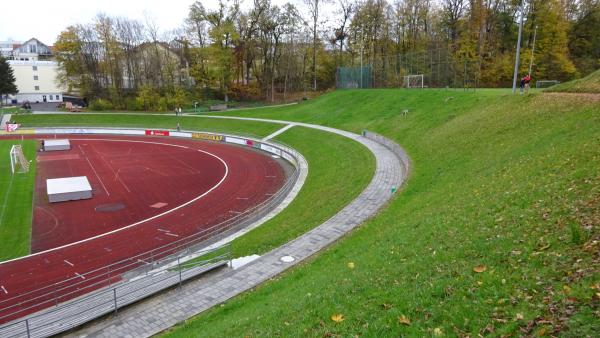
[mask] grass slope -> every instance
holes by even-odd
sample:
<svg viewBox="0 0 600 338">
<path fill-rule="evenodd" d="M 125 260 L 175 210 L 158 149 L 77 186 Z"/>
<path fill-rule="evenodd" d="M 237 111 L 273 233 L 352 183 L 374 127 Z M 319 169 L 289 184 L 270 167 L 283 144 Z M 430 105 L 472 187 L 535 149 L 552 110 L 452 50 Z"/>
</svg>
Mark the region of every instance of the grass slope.
<svg viewBox="0 0 600 338">
<path fill-rule="evenodd" d="M 263 253 L 293 239 L 320 224 L 335 214 L 358 195 L 370 182 L 375 166 L 373 155 L 363 146 L 346 138 L 321 131 L 300 127 L 294 127 L 281 134 L 276 139 L 292 146 L 305 156 L 309 164 L 309 173 L 301 192 L 291 204 L 276 217 L 233 242 L 233 250 L 234 256 L 243 256 L 258 253 Z M 315 203 L 319 203 L 319 207 L 315 209 Z"/>
<path fill-rule="evenodd" d="M 337 91 L 302 105 L 274 110 L 240 112 L 245 115 L 315 122 L 355 131 L 366 128 L 395 139 L 409 151 L 414 165 L 411 179 L 391 205 L 369 222 L 307 264 L 303 264 L 282 276 L 205 313 L 167 333 L 166 337 L 281 336 L 507 336 L 560 334 L 571 337 L 593 336 L 600 331 L 600 174 L 600 108 L 589 101 L 537 94 L 526 97 L 507 95 L 502 91 L 480 91 L 476 94 L 438 90 L 365 90 L 361 91 Z M 411 110 L 408 116 L 398 114 L 404 108 Z"/>
<path fill-rule="evenodd" d="M 582 93 L 600 93 L 600 69 L 582 78 L 559 84 L 546 89 L 546 91 L 551 92 L 559 92 Z"/>
<path fill-rule="evenodd" d="M 187 117 L 183 116 L 178 118 L 172 115 L 151 115 L 139 114 L 131 115 L 102 113 L 100 114 L 56 114 L 40 115 L 30 114 L 13 116 L 14 120 L 26 127 L 76 126 L 129 127 L 162 128 L 175 129 L 179 121 L 181 129 L 199 130 L 241 134 L 261 137 L 266 136 L 282 127 L 280 124 L 275 124 L 259 122 L 215 119 L 201 119 L 194 117 Z"/>
<path fill-rule="evenodd" d="M 36 162 L 35 160 L 37 145 L 35 141 L 29 140 L 22 141 L 16 140 L 0 140 L 0 189 L 0 239 L 2 243 L 0 246 L 0 261 L 2 261 L 25 255 L 29 253 L 30 245 L 30 240 L 33 194 L 35 183 Z M 22 144 L 24 153 L 27 159 L 31 160 L 30 169 L 28 173 L 23 173 L 11 174 L 9 152 L 13 144 Z"/>
</svg>

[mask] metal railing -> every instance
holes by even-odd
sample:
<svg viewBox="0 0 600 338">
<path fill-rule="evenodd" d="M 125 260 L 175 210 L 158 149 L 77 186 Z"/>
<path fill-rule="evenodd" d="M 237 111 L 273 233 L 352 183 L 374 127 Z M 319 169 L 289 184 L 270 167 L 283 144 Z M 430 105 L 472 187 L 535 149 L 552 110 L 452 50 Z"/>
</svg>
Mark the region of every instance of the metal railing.
<svg viewBox="0 0 600 338">
<path fill-rule="evenodd" d="M 89 311 L 100 314 L 81 322 L 75 326 L 103 314 L 108 301 L 100 302 L 95 298 L 107 294 L 108 290 L 112 290 L 115 309 L 129 303 L 119 300 L 119 288 L 136 283 L 143 279 L 156 279 L 156 273 L 165 274 L 165 280 L 175 278 L 172 271 L 179 271 L 179 284 L 186 275 L 196 276 L 190 270 L 196 271 L 216 263 L 213 259 L 207 260 L 193 260 L 187 264 L 189 256 L 195 257 L 206 255 L 222 248 L 228 248 L 227 261 L 231 254 L 229 245 L 206 251 L 199 251 L 265 216 L 284 200 L 295 185 L 300 173 L 298 158 L 302 156 L 292 148 L 272 142 L 264 142 L 256 141 L 278 149 L 286 160 L 293 165 L 294 170 L 279 190 L 260 203 L 221 222 L 193 234 L 115 262 L 80 274 L 0 301 L 0 323 L 13 321 L 4 325 L 0 325 L 0 336 L 15 330 L 24 336 L 32 336 L 31 331 L 42 332 L 42 328 L 52 326 L 55 322 L 70 319 L 65 308 L 75 303 L 79 304 L 88 303 L 93 305 Z M 47 318 L 49 312 L 56 313 L 59 319 L 43 323 L 42 317 Z M 143 298 L 163 289 L 154 291 L 156 283 L 152 283 L 150 288 Z M 25 319 L 18 319 L 37 311 L 41 312 Z M 74 316 L 79 319 L 82 315 L 77 311 Z M 143 294 L 143 288 L 135 290 Z M 13 328 L 20 327 L 21 331 Z M 186 262 L 181 262 L 184 257 Z"/>
<path fill-rule="evenodd" d="M 94 292 L 89 295 L 68 302 L 67 306 L 59 306 L 16 322 L 0 327 L 0 337 L 15 337 L 19 336 L 28 337 L 42 337 L 52 335 L 75 327 L 87 321 L 109 313 L 117 313 L 118 309 L 147 297 L 166 288 L 176 285 L 181 286 L 184 281 L 200 274 L 225 265 L 231 260 L 231 252 L 230 243 L 221 247 L 200 252 L 203 255 L 210 255 L 212 257 L 189 263 L 183 263 L 179 261 L 171 268 L 166 267 L 154 270 L 153 273 L 141 279 L 135 279 L 128 282 L 118 283 Z"/>
</svg>

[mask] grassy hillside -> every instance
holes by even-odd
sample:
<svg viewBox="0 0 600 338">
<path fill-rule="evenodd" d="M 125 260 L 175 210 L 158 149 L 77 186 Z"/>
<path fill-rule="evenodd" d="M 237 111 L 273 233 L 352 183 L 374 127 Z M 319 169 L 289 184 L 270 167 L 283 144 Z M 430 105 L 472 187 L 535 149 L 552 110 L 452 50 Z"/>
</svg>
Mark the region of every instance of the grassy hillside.
<svg viewBox="0 0 600 338">
<path fill-rule="evenodd" d="M 0 246 L 0 261 L 6 260 L 28 254 L 30 249 L 30 239 L 33 195 L 35 184 L 36 163 L 35 159 L 37 147 L 37 142 L 30 140 L 21 141 L 19 140 L 0 140 L 0 185 L 0 239 L 2 244 Z M 22 144 L 24 153 L 27 159 L 31 160 L 30 169 L 28 173 L 21 173 L 11 174 L 10 160 L 9 153 L 13 144 Z"/>
<path fill-rule="evenodd" d="M 338 91 L 297 106 L 240 112 L 234 114 L 314 122 L 354 131 L 365 128 L 381 133 L 397 141 L 407 149 L 413 161 L 414 169 L 410 181 L 389 207 L 350 235 L 315 258 L 272 281 L 203 314 L 168 333 L 168 337 L 279 336 L 489 336 L 558 335 L 570 337 L 594 336 L 600 329 L 600 107 L 590 101 L 540 94 L 513 96 L 504 91 L 479 91 L 475 94 L 441 90 L 363 90 L 359 91 Z M 409 108 L 408 117 L 399 113 Z"/>
<path fill-rule="evenodd" d="M 233 121 L 200 119 L 193 117 L 176 117 L 173 115 L 149 115 L 138 113 L 129 115 L 105 113 L 87 114 L 36 115 L 32 114 L 20 115 L 14 115 L 12 119 L 26 127 L 36 126 L 39 127 L 62 126 L 66 127 L 73 126 L 130 127 L 153 128 L 162 128 L 175 129 L 179 121 L 181 129 L 202 130 L 229 133 L 233 133 L 249 135 L 261 137 L 266 136 L 282 127 L 281 125 L 268 123 L 245 121 Z"/>
<path fill-rule="evenodd" d="M 583 78 L 567 82 L 550 87 L 545 91 L 552 92 L 560 92 L 583 93 L 600 93 L 600 69 L 594 72 Z"/>
</svg>

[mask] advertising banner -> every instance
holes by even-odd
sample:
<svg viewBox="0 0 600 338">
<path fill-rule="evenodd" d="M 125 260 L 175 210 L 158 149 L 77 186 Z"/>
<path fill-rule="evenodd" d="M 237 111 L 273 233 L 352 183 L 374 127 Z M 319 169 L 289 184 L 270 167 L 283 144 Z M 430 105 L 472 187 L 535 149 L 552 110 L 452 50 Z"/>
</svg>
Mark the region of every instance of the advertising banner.
<svg viewBox="0 0 600 338">
<path fill-rule="evenodd" d="M 259 148 L 265 151 L 276 155 L 281 156 L 281 150 L 279 149 L 266 144 L 261 143 Z"/>
<path fill-rule="evenodd" d="M 169 136 L 170 132 L 167 130 L 146 130 L 145 133 L 145 135 L 150 136 Z"/>
<path fill-rule="evenodd" d="M 246 140 L 238 138 L 227 136 L 226 135 L 225 139 L 227 143 L 232 143 L 242 145 L 246 145 Z"/>
<path fill-rule="evenodd" d="M 200 133 L 192 133 L 192 138 L 195 139 L 205 140 L 209 141 L 220 142 L 224 141 L 224 137 L 225 136 L 216 134 Z"/>
</svg>

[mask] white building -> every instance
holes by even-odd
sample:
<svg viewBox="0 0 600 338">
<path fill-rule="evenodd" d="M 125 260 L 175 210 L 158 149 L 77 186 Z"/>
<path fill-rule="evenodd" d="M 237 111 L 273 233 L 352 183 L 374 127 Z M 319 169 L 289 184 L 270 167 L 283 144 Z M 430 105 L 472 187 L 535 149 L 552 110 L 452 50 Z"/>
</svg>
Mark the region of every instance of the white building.
<svg viewBox="0 0 600 338">
<path fill-rule="evenodd" d="M 29 61 L 46 60 L 52 60 L 52 48 L 35 38 L 32 38 L 23 43 L 14 40 L 4 41 L 0 41 L 0 52 L 5 59 L 9 60 Z"/>
<path fill-rule="evenodd" d="M 58 63 L 54 61 L 23 61 L 9 60 L 7 61 L 13 70 L 16 81 L 15 82 L 18 90 L 18 94 L 9 97 L 9 100 L 16 100 L 19 104 L 25 101 L 34 102 L 62 102 L 62 96 L 63 90 L 57 81 L 58 67 Z"/>
<path fill-rule="evenodd" d="M 0 51 L 7 61 L 13 70 L 16 81 L 15 82 L 19 93 L 15 95 L 8 95 L 4 100 L 9 102 L 14 101 L 21 103 L 25 101 L 34 102 L 62 102 L 64 89 L 59 85 L 57 80 L 58 70 L 58 63 L 51 60 L 53 59 L 51 47 L 46 45 L 35 38 L 32 38 L 23 43 L 19 43 L 15 41 L 10 41 L 0 42 Z"/>
</svg>

